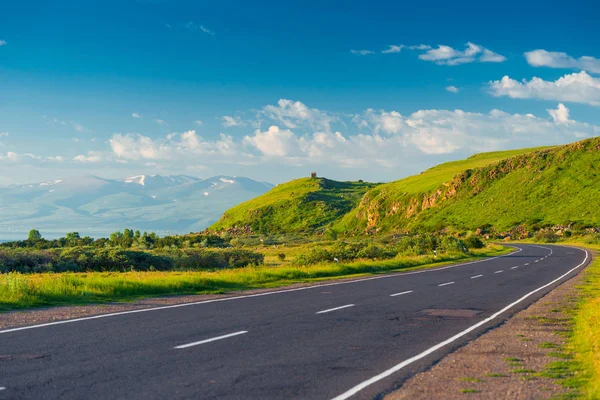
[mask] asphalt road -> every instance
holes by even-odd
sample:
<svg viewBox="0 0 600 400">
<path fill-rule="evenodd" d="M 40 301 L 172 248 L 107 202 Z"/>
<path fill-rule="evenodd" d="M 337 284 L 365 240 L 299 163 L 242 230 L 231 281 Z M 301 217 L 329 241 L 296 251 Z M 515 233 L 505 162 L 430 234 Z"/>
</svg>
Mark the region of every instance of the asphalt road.
<svg viewBox="0 0 600 400">
<path fill-rule="evenodd" d="M 137 312 L 0 332 L 0 398 L 21 399 L 291 399 L 374 398 L 396 387 L 413 374 L 426 368 L 448 353 L 514 314 L 581 270 L 589 259 L 584 250 L 554 246 L 519 245 L 520 251 L 511 255 L 479 262 L 433 270 L 391 275 L 293 290 Z"/>
</svg>

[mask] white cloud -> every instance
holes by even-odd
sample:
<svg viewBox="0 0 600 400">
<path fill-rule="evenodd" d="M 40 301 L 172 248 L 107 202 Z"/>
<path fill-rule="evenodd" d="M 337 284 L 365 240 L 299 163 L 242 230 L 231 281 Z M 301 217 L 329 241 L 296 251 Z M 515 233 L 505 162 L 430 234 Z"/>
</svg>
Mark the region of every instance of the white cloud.
<svg viewBox="0 0 600 400">
<path fill-rule="evenodd" d="M 550 115 L 556 124 L 567 124 L 575 121 L 569 120 L 569 110 L 564 104 L 560 103 L 559 103 L 557 107 L 557 109 L 548 109 L 547 111 Z"/>
<path fill-rule="evenodd" d="M 446 87 L 446 90 L 453 93 L 457 93 L 461 90 L 460 89 L 452 85 Z"/>
<path fill-rule="evenodd" d="M 0 132 L 0 137 L 8 137 L 9 135 L 9 133 L 7 132 Z"/>
<path fill-rule="evenodd" d="M 386 54 L 394 53 L 398 53 L 401 52 L 402 48 L 404 48 L 404 45 L 389 45 L 388 49 L 382 51 L 381 53 Z"/>
<path fill-rule="evenodd" d="M 245 125 L 245 124 L 238 115 L 233 117 L 229 116 L 223 116 L 222 119 L 221 117 L 223 126 L 228 128 L 231 127 L 237 127 Z"/>
<path fill-rule="evenodd" d="M 159 125 L 162 126 L 165 124 L 165 121 L 161 119 L 157 119 L 153 120 Z"/>
<path fill-rule="evenodd" d="M 411 50 L 428 50 L 432 48 L 430 45 L 421 44 L 419 45 L 408 46 L 407 48 Z"/>
<path fill-rule="evenodd" d="M 79 155 L 74 157 L 73 160 L 74 161 L 78 163 L 98 163 L 102 161 L 103 160 L 102 155 L 100 152 L 94 151 L 90 151 L 85 155 Z"/>
<path fill-rule="evenodd" d="M 506 61 L 505 57 L 481 46 L 470 42 L 468 42 L 464 51 L 460 51 L 445 45 L 440 45 L 436 48 L 427 48 L 427 46 L 416 49 L 426 50 L 425 52 L 419 55 L 419 59 L 434 62 L 439 65 L 456 65 L 475 62 L 492 62 L 496 63 Z"/>
<path fill-rule="evenodd" d="M 353 54 L 365 56 L 365 55 L 374 54 L 374 52 L 369 50 L 364 50 L 366 49 L 358 50 L 352 49 L 349 51 Z"/>
<path fill-rule="evenodd" d="M 197 126 L 202 126 L 203 122 L 200 120 L 196 120 L 195 123 Z"/>
<path fill-rule="evenodd" d="M 305 125 L 309 128 L 315 131 L 331 131 L 331 124 L 339 119 L 338 117 L 330 113 L 323 112 L 315 108 L 310 108 L 300 101 L 294 101 L 286 99 L 280 99 L 276 105 L 268 105 L 264 107 L 259 116 L 281 124 L 287 128 L 294 129 Z"/>
<path fill-rule="evenodd" d="M 117 159 L 126 160 L 185 160 L 186 157 L 196 157 L 200 155 L 215 155 L 220 157 L 237 154 L 237 146 L 232 137 L 224 134 L 219 135 L 219 139 L 210 141 L 205 140 L 197 134 L 195 130 L 191 130 L 181 133 L 173 133 L 168 135 L 163 139 L 155 140 L 147 136 L 135 133 L 125 134 L 114 134 L 109 141 L 112 152 Z"/>
<path fill-rule="evenodd" d="M 583 103 L 596 106 L 600 106 L 600 78 L 595 78 L 589 75 L 584 70 L 578 73 L 568 74 L 554 81 L 546 81 L 540 78 L 534 77 L 529 81 L 525 80 L 519 82 L 505 75 L 501 80 L 489 82 L 490 93 L 494 96 L 506 96 L 511 98 L 526 99 L 540 99 L 567 102 Z"/>
<path fill-rule="evenodd" d="M 70 121 L 70 123 L 73 128 L 74 129 L 79 132 L 84 132 L 88 130 L 83 126 L 82 125 L 77 123 L 73 121 Z"/>
<path fill-rule="evenodd" d="M 339 114 L 308 107 L 302 102 L 282 99 L 275 105 L 267 105 L 256 114 L 257 126 L 269 122 L 265 127 L 256 129 L 240 139 L 225 134 L 209 139 L 202 138 L 195 130 L 171 133 L 155 139 L 138 133 L 115 134 L 109 139 L 110 152 L 98 149 L 76 156 L 63 157 L 63 161 L 93 165 L 103 163 L 126 163 L 130 166 L 154 166 L 161 169 L 183 170 L 199 166 L 213 168 L 217 165 L 226 165 L 230 168 L 261 168 L 263 173 L 284 168 L 324 166 L 326 170 L 357 168 L 375 179 L 399 177 L 418 168 L 454 158 L 460 158 L 476 152 L 571 142 L 582 138 L 600 135 L 600 127 L 572 120 L 568 109 L 562 103 L 541 117 L 530 114 L 511 114 L 498 110 L 492 110 L 487 113 L 474 113 L 461 110 L 420 110 L 405 115 L 393 110 L 369 109 L 357 114 Z M 3 163 L 43 164 L 60 159 L 29 154 L 7 153 L 0 156 Z"/>
<path fill-rule="evenodd" d="M 141 118 L 140 114 L 137 113 L 133 113 L 131 114 L 132 118 L 136 119 L 140 119 Z"/>
<path fill-rule="evenodd" d="M 8 43 L 4 40 L 0 40 L 0 47 L 3 46 L 4 46 Z"/>
<path fill-rule="evenodd" d="M 187 22 L 189 23 L 185 24 L 185 28 L 191 31 L 195 30 L 199 30 L 209 35 L 213 36 L 215 35 L 214 31 L 211 30 L 202 25 L 194 23 L 195 22 Z"/>
<path fill-rule="evenodd" d="M 263 132 L 256 130 L 254 136 L 246 136 L 243 142 L 255 147 L 265 156 L 288 157 L 294 155 L 294 153 L 304 146 L 301 140 L 293 132 L 288 129 L 281 129 L 276 126 L 271 126 L 267 131 Z"/>
<path fill-rule="evenodd" d="M 215 33 L 202 25 L 200 25 L 200 27 L 201 31 L 210 35 L 215 35 Z"/>
<path fill-rule="evenodd" d="M 551 52 L 541 49 L 523 53 L 529 65 L 536 67 L 562 68 L 583 70 L 594 73 L 600 73 L 600 59 L 589 56 L 583 56 L 577 59 L 570 56 L 566 53 L 562 52 Z"/>
</svg>

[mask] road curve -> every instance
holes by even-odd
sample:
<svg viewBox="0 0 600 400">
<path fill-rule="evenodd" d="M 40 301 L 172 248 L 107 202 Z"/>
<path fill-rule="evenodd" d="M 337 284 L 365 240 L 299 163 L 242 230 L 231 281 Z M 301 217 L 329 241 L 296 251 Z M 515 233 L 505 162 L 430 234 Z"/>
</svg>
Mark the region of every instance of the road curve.
<svg viewBox="0 0 600 400">
<path fill-rule="evenodd" d="M 427 368 L 448 353 L 527 306 L 582 269 L 590 259 L 587 252 L 579 249 L 545 245 L 517 245 L 518 251 L 506 256 L 439 269 L 397 274 L 248 296 L 104 316 L 0 331 L 0 399 L 163 399 L 284 399 L 295 398 L 318 399 L 374 398 L 395 388 L 412 375 Z"/>
</svg>

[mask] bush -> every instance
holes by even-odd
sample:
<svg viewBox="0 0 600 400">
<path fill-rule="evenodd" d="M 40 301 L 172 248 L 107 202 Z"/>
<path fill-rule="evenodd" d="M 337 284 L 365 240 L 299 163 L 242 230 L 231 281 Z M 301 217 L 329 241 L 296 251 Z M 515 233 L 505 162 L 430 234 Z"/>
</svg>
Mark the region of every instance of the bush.
<svg viewBox="0 0 600 400">
<path fill-rule="evenodd" d="M 534 240 L 537 242 L 548 243 L 553 243 L 557 242 L 559 238 L 555 233 L 555 232 L 547 230 L 542 230 L 537 232 L 534 236 Z"/>
<path fill-rule="evenodd" d="M 141 251 L 118 248 L 97 248 L 90 246 L 47 250 L 23 249 L 0 249 L 0 273 L 15 272 L 28 273 L 51 272 L 75 272 L 112 271 L 116 272 L 137 271 L 199 270 L 243 267 L 249 265 L 258 265 L 264 263 L 264 255 L 246 250 L 233 249 L 221 250 L 188 249 L 184 250 L 174 249 L 165 249 L 158 251 Z"/>
<path fill-rule="evenodd" d="M 482 240 L 478 237 L 474 235 L 471 235 L 466 238 L 465 237 L 464 244 L 468 247 L 466 248 L 475 249 L 480 249 L 484 247 L 485 247 L 485 245 Z"/>
</svg>

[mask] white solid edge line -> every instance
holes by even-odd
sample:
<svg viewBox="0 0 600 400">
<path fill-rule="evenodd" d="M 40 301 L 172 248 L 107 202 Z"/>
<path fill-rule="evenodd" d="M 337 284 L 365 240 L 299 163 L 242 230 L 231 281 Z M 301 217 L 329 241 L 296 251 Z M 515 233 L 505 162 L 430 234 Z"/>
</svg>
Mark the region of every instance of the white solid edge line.
<svg viewBox="0 0 600 400">
<path fill-rule="evenodd" d="M 480 275 L 478 275 L 470 277 L 470 279 L 474 279 L 479 278 L 483 276 L 481 273 Z"/>
<path fill-rule="evenodd" d="M 235 332 L 233 333 L 220 336 L 207 339 L 182 345 L 176 346 L 175 345 L 174 349 L 182 349 L 207 343 L 232 337 L 248 333 L 248 331 L 238 331 L 240 332 Z"/>
<path fill-rule="evenodd" d="M 332 286 L 350 284 L 373 280 L 390 278 L 433 272 L 475 264 L 513 255 L 523 251 L 523 249 L 515 246 L 509 246 L 517 249 L 517 251 L 495 257 L 432 269 L 426 269 L 418 271 L 407 272 L 403 272 L 353 280 L 349 281 L 335 282 L 325 284 L 315 285 L 269 292 L 215 299 L 150 308 L 146 308 L 105 314 L 46 323 L 2 330 L 0 330 L 0 334 L 64 324 L 131 314 L 185 307 L 211 303 L 244 299 L 299 291 Z"/>
<path fill-rule="evenodd" d="M 502 271 L 504 270 L 500 270 L 493 272 L 496 274 L 504 272 Z"/>
<path fill-rule="evenodd" d="M 350 304 L 346 305 L 334 308 L 329 309 L 316 312 L 316 314 L 322 314 L 338 310 L 354 306 L 354 304 Z"/>
<path fill-rule="evenodd" d="M 345 400 L 367 387 L 389 376 L 414 362 L 419 360 L 453 342 L 464 336 L 483 325 L 491 321 L 537 292 L 546 288 L 561 280 L 582 266 L 587 262 L 589 256 L 588 251 L 584 249 L 586 256 L 583 262 L 559 277 L 552 281 L 528 293 L 487 318 L 475 324 L 459 333 L 440 343 L 415 356 L 402 362 L 387 370 L 357 385 L 345 392 L 333 398 L 332 400 Z"/>
<path fill-rule="evenodd" d="M 391 294 L 390 297 L 392 297 L 408 294 L 414 292 L 411 290 L 409 291 L 407 291 L 394 294 Z"/>
<path fill-rule="evenodd" d="M 450 285 L 455 283 L 453 280 L 452 282 L 448 282 L 441 284 L 438 285 L 438 287 Z"/>
</svg>

